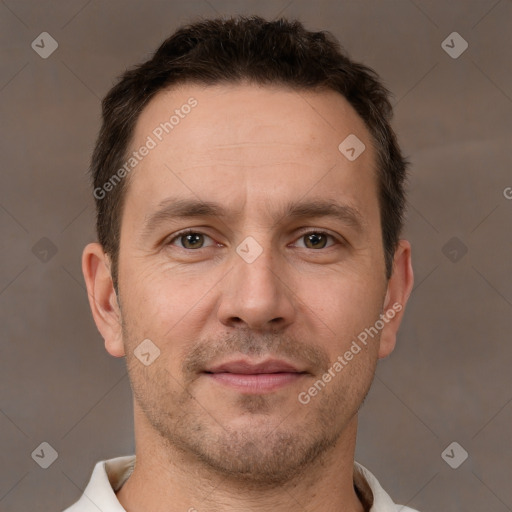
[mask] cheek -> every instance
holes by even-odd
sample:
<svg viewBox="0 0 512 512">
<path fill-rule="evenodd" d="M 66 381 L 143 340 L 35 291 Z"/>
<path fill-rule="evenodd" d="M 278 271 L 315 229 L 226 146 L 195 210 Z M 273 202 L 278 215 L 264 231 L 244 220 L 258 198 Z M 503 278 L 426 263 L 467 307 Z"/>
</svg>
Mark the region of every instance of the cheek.
<svg viewBox="0 0 512 512">
<path fill-rule="evenodd" d="M 304 303 L 308 306 L 310 316 L 316 317 L 320 325 L 323 321 L 326 332 L 330 332 L 328 337 L 337 339 L 341 347 L 353 337 L 357 336 L 360 332 L 374 324 L 379 317 L 382 305 L 382 291 L 380 285 L 370 277 L 357 275 L 338 275 L 325 279 L 320 283 L 313 281 L 304 286 L 303 290 L 300 294 Z"/>
<path fill-rule="evenodd" d="M 176 354 L 180 353 L 192 342 L 200 336 L 200 331 L 205 324 L 210 307 L 208 291 L 219 281 L 206 276 L 181 275 L 171 269 L 163 269 L 155 265 L 148 266 L 144 268 L 132 269 L 126 264 L 122 278 L 122 312 L 128 338 L 125 342 L 133 346 L 148 338 L 161 350 L 161 360 L 166 360 L 169 368 L 178 368 L 179 360 Z"/>
</svg>

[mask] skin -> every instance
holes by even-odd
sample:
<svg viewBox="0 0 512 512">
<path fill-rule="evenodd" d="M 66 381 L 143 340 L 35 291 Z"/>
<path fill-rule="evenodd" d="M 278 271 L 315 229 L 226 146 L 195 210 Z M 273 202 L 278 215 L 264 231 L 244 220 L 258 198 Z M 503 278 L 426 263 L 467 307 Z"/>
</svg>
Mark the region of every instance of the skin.
<svg viewBox="0 0 512 512">
<path fill-rule="evenodd" d="M 392 278 L 386 280 L 373 143 L 364 122 L 342 96 L 334 92 L 296 92 L 286 88 L 237 84 L 204 87 L 190 84 L 159 93 L 145 108 L 137 123 L 131 150 L 141 147 L 155 128 L 192 96 L 199 104 L 130 173 L 122 220 L 119 266 L 119 298 L 114 294 L 109 259 L 98 243 L 88 244 L 83 253 L 83 269 L 94 319 L 111 356 L 125 357 L 134 394 L 135 433 L 137 462 L 134 472 L 116 496 L 127 511 L 277 511 L 318 510 L 356 512 L 365 510 L 353 487 L 353 467 L 358 411 L 370 387 L 378 359 L 388 356 L 395 346 L 396 336 L 413 283 L 410 243 L 401 240 L 394 257 Z M 293 382 L 267 394 L 246 393 L 213 381 L 201 371 L 236 356 L 260 361 L 270 356 L 287 360 L 306 372 Z M 298 401 L 299 392 L 308 390 L 349 347 L 359 333 L 371 326 L 396 302 L 404 308 L 306 405 Z M 144 222 L 170 197 L 218 202 L 229 211 L 228 217 L 168 218 L 143 235 Z M 360 213 L 361 229 L 337 218 L 308 216 L 299 218 L 278 215 L 288 201 L 330 200 L 354 208 Z M 352 163 L 339 152 L 338 145 L 351 133 L 365 143 L 367 149 Z M 148 337 L 160 349 L 160 356 L 147 367 L 134 356 L 134 349 Z M 263 252 L 249 264 L 235 250 L 250 235 Z M 184 228 L 194 228 L 197 238 L 174 238 Z M 305 232 L 332 234 L 309 241 Z"/>
</svg>

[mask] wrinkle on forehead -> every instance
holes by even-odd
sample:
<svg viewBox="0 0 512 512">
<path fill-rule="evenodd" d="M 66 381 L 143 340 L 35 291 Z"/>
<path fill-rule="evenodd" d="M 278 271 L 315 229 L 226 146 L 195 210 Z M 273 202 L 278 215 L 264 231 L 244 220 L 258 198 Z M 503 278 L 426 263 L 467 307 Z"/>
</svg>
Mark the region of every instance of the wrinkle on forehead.
<svg viewBox="0 0 512 512">
<path fill-rule="evenodd" d="M 204 87 L 189 84 L 158 93 L 149 103 L 142 112 L 136 127 L 136 138 L 140 143 L 161 122 L 166 120 L 171 114 L 191 97 L 197 98 L 198 105 L 168 134 L 169 140 L 182 141 L 184 134 L 189 149 L 196 150 L 202 146 L 200 141 L 207 137 L 211 147 L 218 146 L 250 145 L 255 143 L 308 144 L 313 142 L 332 146 L 336 148 L 348 126 L 352 132 L 368 135 L 365 123 L 342 95 L 334 91 L 303 91 L 299 93 L 289 88 L 281 87 L 230 84 Z M 230 140 L 225 139 L 229 135 Z"/>
</svg>

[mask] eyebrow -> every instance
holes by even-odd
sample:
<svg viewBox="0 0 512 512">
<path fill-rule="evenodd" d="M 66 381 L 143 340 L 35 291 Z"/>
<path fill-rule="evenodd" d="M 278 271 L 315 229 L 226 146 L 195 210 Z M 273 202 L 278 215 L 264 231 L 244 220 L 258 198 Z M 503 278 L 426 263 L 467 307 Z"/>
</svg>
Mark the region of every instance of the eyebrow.
<svg viewBox="0 0 512 512">
<path fill-rule="evenodd" d="M 222 220 L 239 216 L 240 212 L 232 212 L 219 203 L 194 199 L 172 198 L 167 198 L 159 204 L 157 210 L 147 216 L 141 230 L 141 237 L 147 237 L 161 225 L 179 219 L 217 217 Z M 352 206 L 322 199 L 306 201 L 288 202 L 282 210 L 272 215 L 276 225 L 290 219 L 329 217 L 342 222 L 360 233 L 367 224 L 358 209 Z"/>
</svg>

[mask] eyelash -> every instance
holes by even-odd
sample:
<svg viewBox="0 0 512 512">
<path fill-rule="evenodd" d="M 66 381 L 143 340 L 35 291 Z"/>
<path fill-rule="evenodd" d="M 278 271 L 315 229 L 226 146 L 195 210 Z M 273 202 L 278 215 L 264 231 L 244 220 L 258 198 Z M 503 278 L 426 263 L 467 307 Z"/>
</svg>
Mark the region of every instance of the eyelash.
<svg viewBox="0 0 512 512">
<path fill-rule="evenodd" d="M 164 245 L 173 245 L 174 241 L 183 237 L 190 234 L 198 234 L 206 236 L 210 238 L 207 234 L 197 230 L 190 228 L 177 233 Z M 299 239 L 311 234 L 318 234 L 325 235 L 329 237 L 339 244 L 344 245 L 343 241 L 331 234 L 327 232 L 319 230 L 311 230 L 303 233 L 299 237 Z M 197 251 L 208 247 L 201 247 L 198 249 L 189 249 L 182 247 L 177 247 L 190 252 Z M 310 249 L 313 251 L 318 251 L 327 249 L 333 245 L 320 249 Z M 304 248 L 308 249 L 307 247 Z"/>
</svg>

